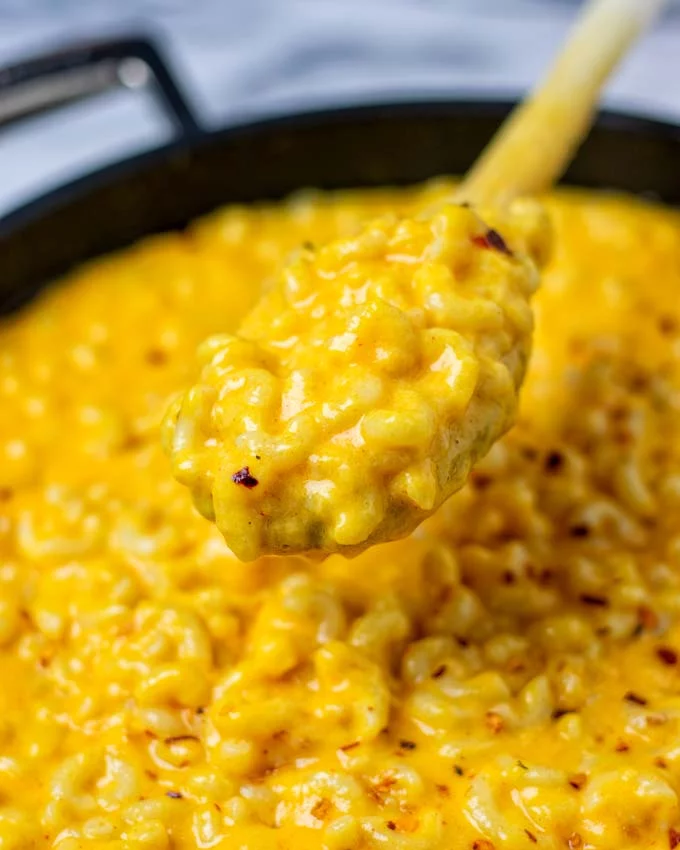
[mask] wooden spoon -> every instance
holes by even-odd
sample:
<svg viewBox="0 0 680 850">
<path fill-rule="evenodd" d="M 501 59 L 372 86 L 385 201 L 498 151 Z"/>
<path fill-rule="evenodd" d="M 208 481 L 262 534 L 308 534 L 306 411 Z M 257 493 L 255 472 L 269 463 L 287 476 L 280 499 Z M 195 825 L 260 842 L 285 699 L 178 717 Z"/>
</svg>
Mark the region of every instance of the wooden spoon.
<svg viewBox="0 0 680 850">
<path fill-rule="evenodd" d="M 668 0 L 591 0 L 584 7 L 575 27 L 546 77 L 523 103 L 515 109 L 470 171 L 459 191 L 459 199 L 481 204 L 488 203 L 500 204 L 520 195 L 537 195 L 557 182 L 590 129 L 602 89 L 609 76 L 636 41 L 668 4 Z"/>
</svg>

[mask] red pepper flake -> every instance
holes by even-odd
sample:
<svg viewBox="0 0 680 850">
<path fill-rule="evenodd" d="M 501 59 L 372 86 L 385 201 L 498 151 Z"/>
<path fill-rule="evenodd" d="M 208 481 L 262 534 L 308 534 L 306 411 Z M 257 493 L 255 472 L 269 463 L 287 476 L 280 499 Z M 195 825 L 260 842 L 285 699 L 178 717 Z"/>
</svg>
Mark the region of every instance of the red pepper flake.
<svg viewBox="0 0 680 850">
<path fill-rule="evenodd" d="M 489 229 L 486 236 L 492 248 L 509 256 L 513 256 L 513 252 L 512 252 L 503 238 L 495 229 Z"/>
<path fill-rule="evenodd" d="M 400 748 L 407 750 L 415 750 L 417 746 L 415 742 L 408 740 L 404 739 L 400 741 Z"/>
<path fill-rule="evenodd" d="M 390 793 L 390 789 L 397 783 L 397 778 L 391 775 L 386 775 L 384 774 L 375 782 L 369 787 L 369 792 L 373 798 L 380 805 L 385 805 L 386 800 Z"/>
<path fill-rule="evenodd" d="M 569 850 L 581 850 L 584 846 L 584 842 L 582 837 L 578 832 L 573 832 L 567 840 L 567 843 Z"/>
<path fill-rule="evenodd" d="M 525 828 L 524 830 L 527 836 L 533 843 L 537 843 L 537 838 L 534 833 L 533 833 L 529 830 Z"/>
<path fill-rule="evenodd" d="M 389 822 L 388 820 L 386 825 L 389 830 L 394 831 L 397 829 L 396 824 L 394 821 L 390 820 Z"/>
<path fill-rule="evenodd" d="M 494 711 L 487 711 L 485 717 L 486 726 L 495 734 L 497 734 L 503 730 L 505 723 L 504 718 L 498 713 Z"/>
<path fill-rule="evenodd" d="M 590 533 L 590 529 L 588 525 L 584 524 L 577 524 L 570 528 L 569 532 L 572 537 L 583 538 L 587 537 Z"/>
<path fill-rule="evenodd" d="M 170 791 L 166 792 L 166 796 L 172 799 L 182 799 L 183 797 L 184 796 L 180 793 L 182 792 L 171 790 L 173 791 Z"/>
<path fill-rule="evenodd" d="M 360 746 L 360 741 L 356 741 L 349 744 L 340 747 L 340 749 L 344 752 L 350 751 L 354 749 L 359 746 Z"/>
<path fill-rule="evenodd" d="M 437 784 L 435 787 L 439 794 L 444 797 L 450 797 L 450 790 L 448 786 L 444 784 Z"/>
<path fill-rule="evenodd" d="M 638 619 L 644 628 L 649 631 L 655 630 L 659 624 L 658 616 L 654 610 L 642 604 L 638 609 Z"/>
<path fill-rule="evenodd" d="M 585 604 L 593 606 L 603 607 L 607 607 L 609 604 L 609 600 L 604 596 L 593 594 L 589 594 L 585 593 L 580 595 L 580 601 Z"/>
<path fill-rule="evenodd" d="M 432 674 L 432 678 L 437 679 L 444 675 L 447 669 L 445 664 L 441 664 L 434 670 Z"/>
<path fill-rule="evenodd" d="M 508 659 L 506 663 L 505 668 L 508 673 L 518 673 L 523 672 L 526 668 L 525 662 L 521 656 L 515 656 Z"/>
<path fill-rule="evenodd" d="M 557 472 L 563 466 L 564 458 L 560 452 L 556 451 L 552 451 L 546 456 L 545 463 L 545 470 L 551 472 Z"/>
<path fill-rule="evenodd" d="M 659 768 L 664 769 L 668 768 L 668 763 L 665 758 L 661 756 L 657 756 L 654 760 L 654 765 Z"/>
<path fill-rule="evenodd" d="M 656 648 L 656 653 L 661 662 L 669 666 L 677 665 L 678 661 L 678 654 L 676 650 L 669 646 L 662 645 Z"/>
<path fill-rule="evenodd" d="M 670 850 L 674 850 L 680 843 L 680 831 L 672 827 L 669 830 L 669 844 Z"/>
<path fill-rule="evenodd" d="M 615 751 L 621 753 L 630 751 L 630 745 L 626 742 L 620 739 L 617 743 L 615 747 Z"/>
<path fill-rule="evenodd" d="M 585 785 L 587 781 L 587 775 L 584 773 L 575 773 L 568 778 L 568 782 L 571 787 L 577 790 L 581 790 Z"/>
<path fill-rule="evenodd" d="M 311 810 L 312 816 L 319 820 L 324 821 L 330 813 L 333 807 L 332 802 L 326 798 L 320 798 L 314 805 Z"/>
<path fill-rule="evenodd" d="M 505 570 L 502 574 L 503 583 L 507 585 L 511 585 L 515 583 L 517 578 L 516 574 L 511 570 Z"/>
<path fill-rule="evenodd" d="M 251 474 L 248 466 L 245 466 L 232 475 L 232 480 L 235 484 L 243 486 L 249 489 L 251 489 L 258 485 L 259 481 L 253 476 Z"/>
<path fill-rule="evenodd" d="M 648 700 L 632 691 L 628 691 L 624 696 L 624 700 L 631 703 L 641 706 L 645 706 L 648 704 Z"/>
<path fill-rule="evenodd" d="M 473 236 L 471 241 L 477 246 L 486 249 L 491 249 L 510 257 L 514 256 L 512 252 L 503 238 L 495 229 L 489 228 L 484 234 Z"/>
<path fill-rule="evenodd" d="M 476 839 L 472 844 L 472 850 L 495 850 L 494 844 L 487 839 Z"/>
<path fill-rule="evenodd" d="M 481 473 L 474 473 L 471 477 L 471 483 L 474 489 L 481 491 L 489 487 L 493 482 L 493 480 L 491 476 Z"/>
<path fill-rule="evenodd" d="M 457 776 L 461 777 L 465 774 L 462 767 L 458 765 L 454 765 L 454 772 L 455 772 Z"/>
</svg>

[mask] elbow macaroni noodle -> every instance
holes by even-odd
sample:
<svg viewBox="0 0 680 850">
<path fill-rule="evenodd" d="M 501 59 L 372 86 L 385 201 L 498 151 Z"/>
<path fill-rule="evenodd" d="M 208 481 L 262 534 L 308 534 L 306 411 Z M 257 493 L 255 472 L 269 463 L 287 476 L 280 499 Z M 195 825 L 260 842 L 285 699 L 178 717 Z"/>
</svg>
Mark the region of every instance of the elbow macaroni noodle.
<svg viewBox="0 0 680 850">
<path fill-rule="evenodd" d="M 350 561 L 338 553 L 322 561 L 291 555 L 243 564 L 231 554 L 219 532 L 193 509 L 187 489 L 173 481 L 158 440 L 167 399 L 192 381 L 192 352 L 203 337 L 235 330 L 258 296 L 249 281 L 269 287 L 289 255 L 308 239 L 318 245 L 343 237 L 391 210 L 412 218 L 452 191 L 446 181 L 411 190 L 298 196 L 285 204 L 221 210 L 178 235 L 161 236 L 81 268 L 0 326 L 0 821 L 2 850 L 193 850 L 201 848 L 256 850 L 522 850 L 666 850 L 680 844 L 680 529 L 680 217 L 662 207 L 586 193 L 560 193 L 545 201 L 555 231 L 555 250 L 536 298 L 535 345 L 515 425 L 474 469 L 467 484 L 406 539 L 369 548 Z"/>
</svg>

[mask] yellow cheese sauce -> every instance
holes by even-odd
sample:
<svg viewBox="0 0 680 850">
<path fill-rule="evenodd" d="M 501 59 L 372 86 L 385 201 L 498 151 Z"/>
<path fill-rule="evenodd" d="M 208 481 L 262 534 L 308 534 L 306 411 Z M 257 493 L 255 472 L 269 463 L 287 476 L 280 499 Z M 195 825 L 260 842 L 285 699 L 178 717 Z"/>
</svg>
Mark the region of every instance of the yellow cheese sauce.
<svg viewBox="0 0 680 850">
<path fill-rule="evenodd" d="M 160 423 L 169 398 L 193 381 L 195 347 L 210 334 L 233 332 L 260 293 L 304 241 L 323 244 L 390 210 L 411 215 L 452 191 L 442 183 L 407 191 L 300 196 L 283 205 L 225 209 L 178 234 L 160 237 L 77 270 L 0 328 L 0 842 L 1 849 L 222 848 L 233 850 L 527 850 L 533 848 L 665 850 L 680 843 L 680 260 L 680 216 L 662 207 L 590 194 L 557 194 L 546 203 L 555 228 L 555 251 L 537 295 L 535 345 L 516 424 L 474 471 L 469 483 L 408 539 L 371 548 L 354 559 L 265 558 L 244 565 L 231 554 L 218 530 L 198 514 L 160 447 Z"/>
<path fill-rule="evenodd" d="M 201 371 L 197 383 L 175 400 L 165 421 L 164 436 L 176 479 L 190 487 L 198 510 L 217 524 L 231 550 L 245 561 L 265 555 L 322 552 L 358 553 L 369 546 L 405 536 L 465 483 L 472 466 L 513 423 L 534 329 L 530 301 L 538 283 L 537 261 L 547 253 L 549 228 L 539 203 L 519 200 L 501 217 L 503 235 L 488 225 L 492 212 L 448 202 L 415 218 L 388 214 L 361 227 L 358 232 L 318 247 L 307 239 L 298 255 L 279 272 L 274 283 L 241 324 L 238 333 L 213 336 L 200 346 Z"/>
</svg>

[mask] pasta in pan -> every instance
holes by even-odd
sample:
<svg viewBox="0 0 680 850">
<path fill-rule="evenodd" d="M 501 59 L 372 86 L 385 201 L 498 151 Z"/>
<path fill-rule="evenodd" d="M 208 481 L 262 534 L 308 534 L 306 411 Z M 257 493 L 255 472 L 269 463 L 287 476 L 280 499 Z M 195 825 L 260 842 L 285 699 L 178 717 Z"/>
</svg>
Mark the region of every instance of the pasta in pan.
<svg viewBox="0 0 680 850">
<path fill-rule="evenodd" d="M 187 491 L 173 481 L 158 436 L 167 401 L 192 380 L 192 351 L 207 335 L 233 332 L 258 295 L 249 281 L 268 286 L 287 257 L 306 242 L 327 243 L 390 209 L 412 214 L 452 191 L 448 181 L 409 190 L 298 196 L 281 205 L 226 208 L 181 233 L 161 236 L 79 269 L 0 327 L 0 845 L 8 850 L 49 847 L 65 850 L 220 847 L 253 850 L 362 850 L 383 846 L 405 850 L 670 849 L 680 843 L 680 699 L 680 425 L 680 219 L 673 211 L 629 199 L 563 191 L 545 200 L 555 232 L 555 249 L 536 299 L 535 344 L 516 424 L 473 471 L 468 484 L 407 539 L 371 548 L 350 561 L 338 553 L 321 562 L 293 555 L 241 563 L 193 507 Z"/>
</svg>

